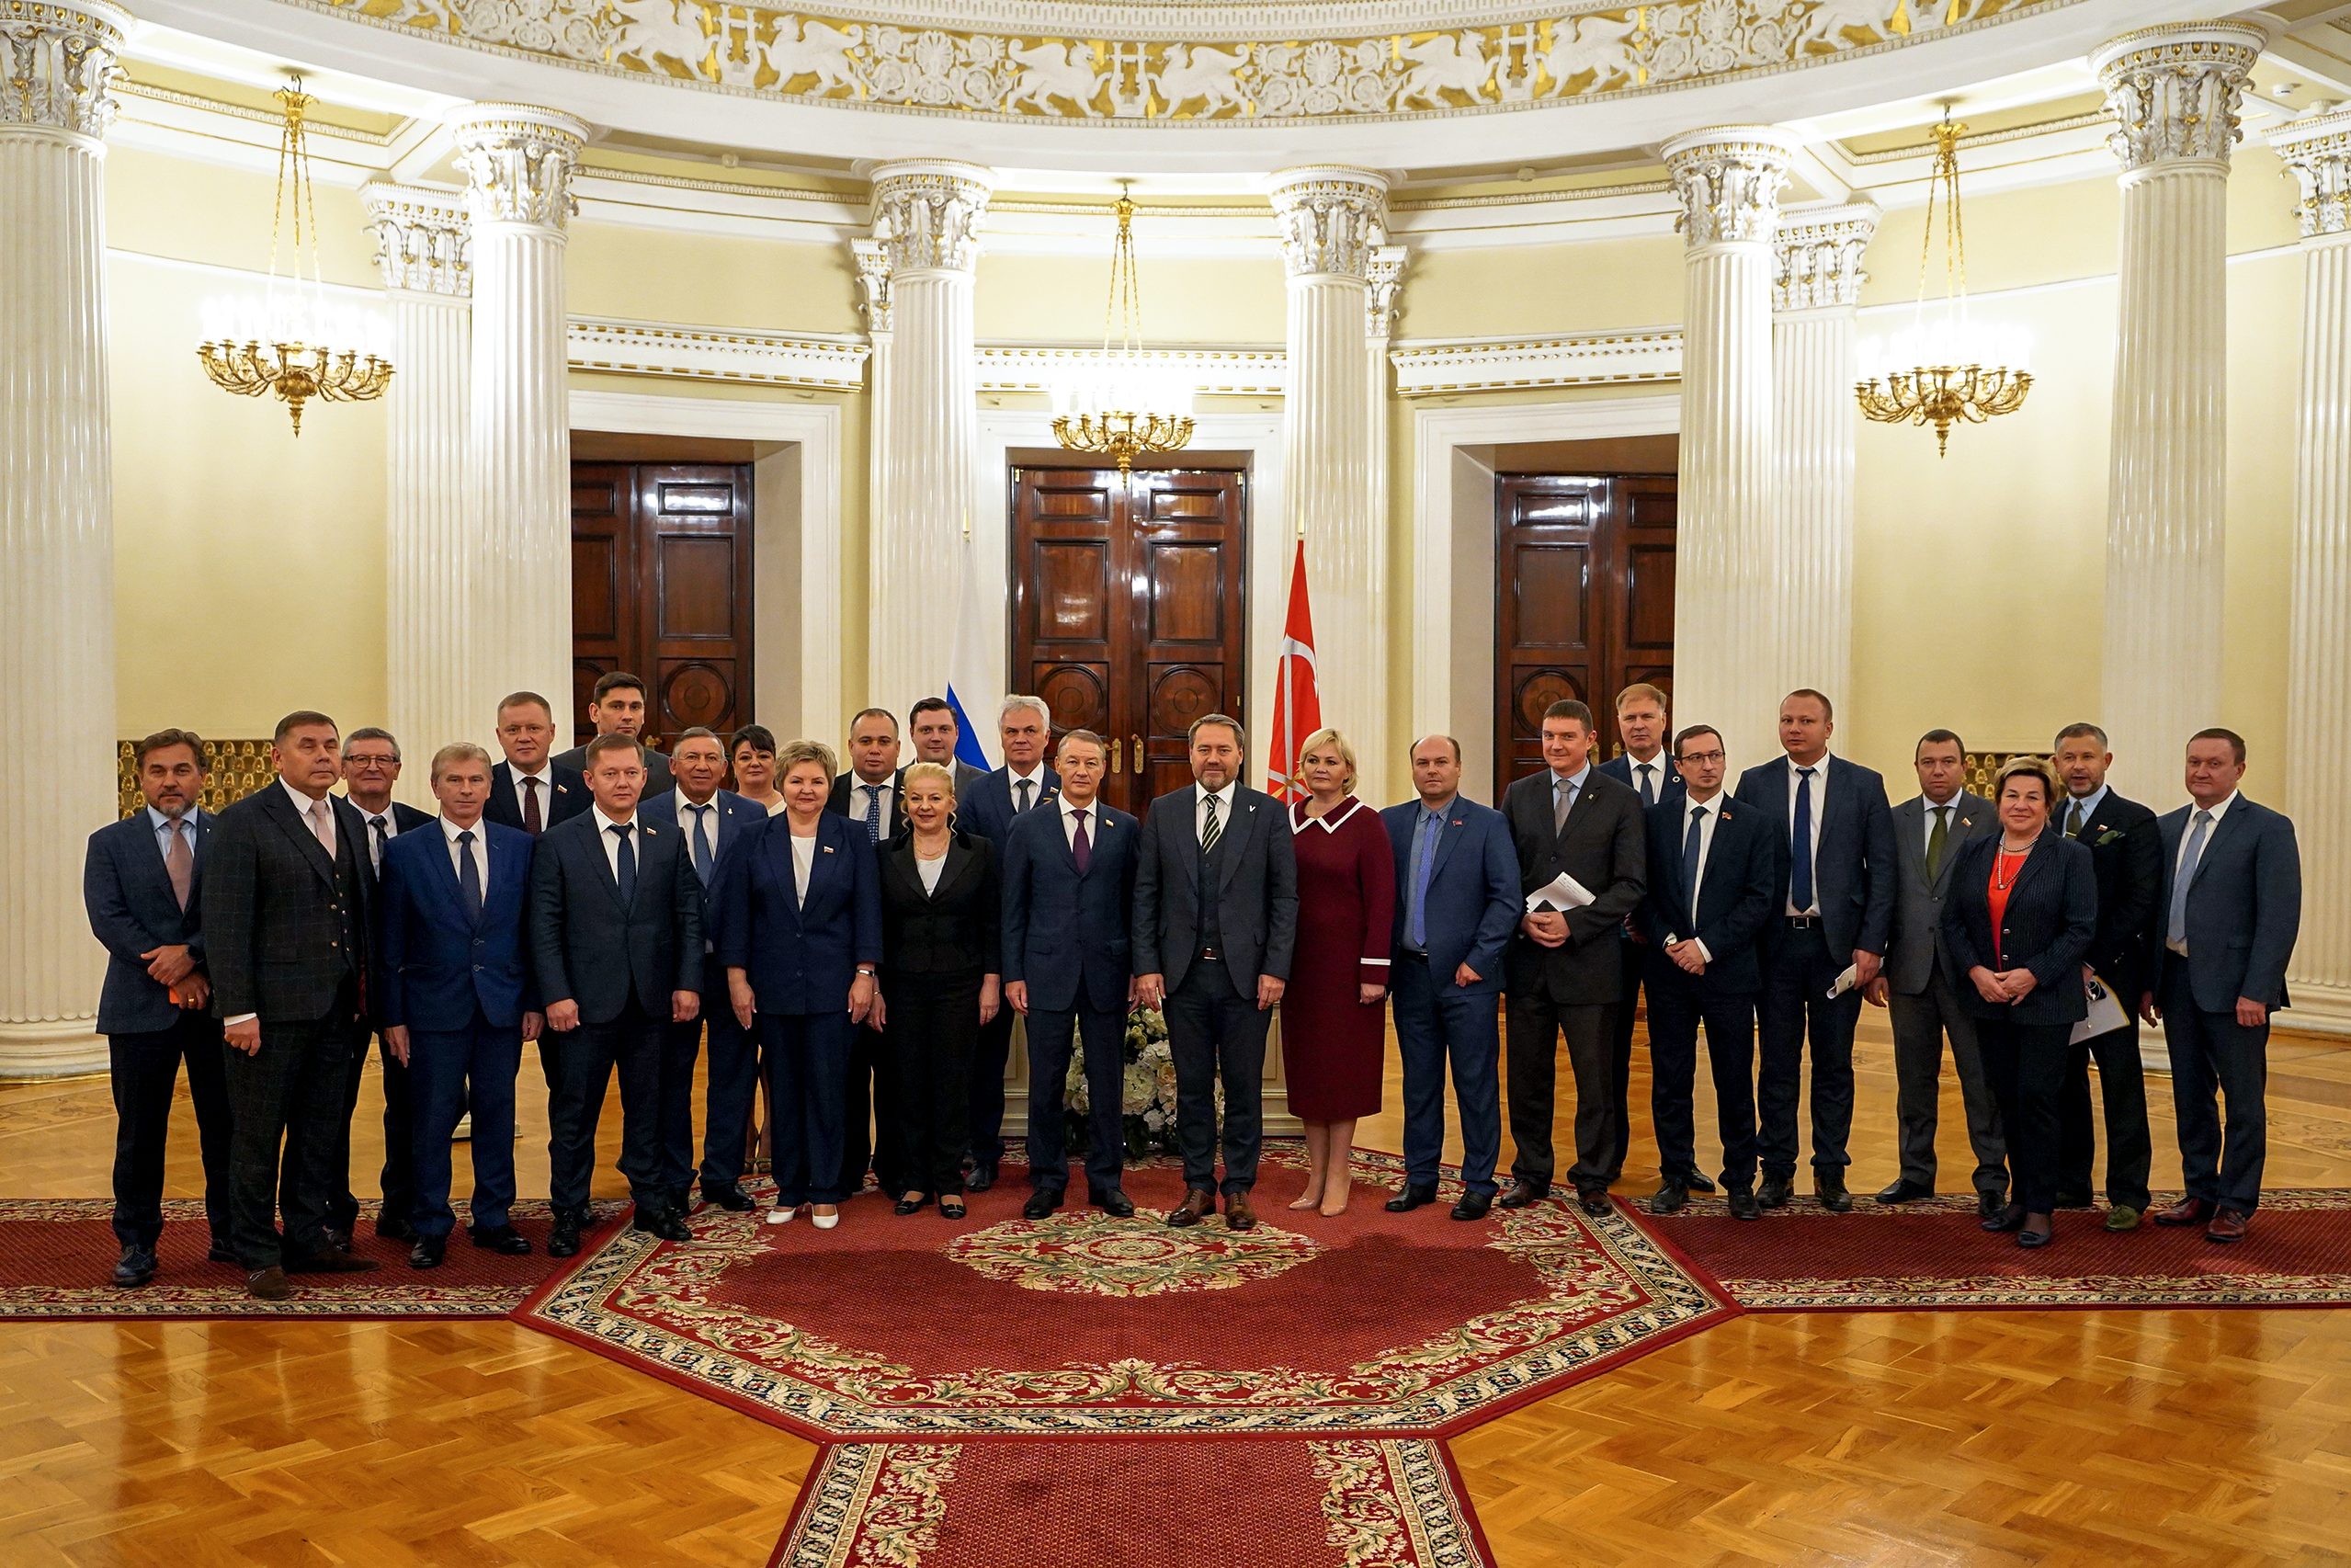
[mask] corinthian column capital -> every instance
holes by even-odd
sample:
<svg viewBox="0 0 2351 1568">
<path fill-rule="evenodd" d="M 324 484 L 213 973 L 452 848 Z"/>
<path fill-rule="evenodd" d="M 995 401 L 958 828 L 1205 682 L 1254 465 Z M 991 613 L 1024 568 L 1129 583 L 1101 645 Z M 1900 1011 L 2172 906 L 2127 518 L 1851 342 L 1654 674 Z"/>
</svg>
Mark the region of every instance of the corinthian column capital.
<svg viewBox="0 0 2351 1568">
<path fill-rule="evenodd" d="M 1769 243 L 1777 222 L 1779 195 L 1787 184 L 1794 147 L 1783 134 L 1765 126 L 1727 126 L 1690 131 L 1666 142 L 1661 149 L 1682 211 L 1678 220 L 1690 249 L 1719 244 Z"/>
<path fill-rule="evenodd" d="M 2090 63 L 2099 75 L 2116 127 L 2107 143 L 2127 172 L 2185 163 L 2227 164 L 2239 132 L 2239 107 L 2249 73 L 2268 43 L 2268 34 L 2262 27 L 2243 22 L 2158 25 L 2122 35 L 2092 53 Z"/>
<path fill-rule="evenodd" d="M 471 296 L 470 227 L 465 199 L 460 192 L 371 181 L 360 188 L 359 196 L 377 241 L 377 256 L 386 288 L 463 299 Z"/>
<path fill-rule="evenodd" d="M 1833 207 L 1796 209 L 1783 213 L 1775 233 L 1774 307 L 1780 312 L 1857 305 L 1860 288 L 1867 277 L 1863 258 L 1882 214 L 1874 203 L 1865 202 Z"/>
<path fill-rule="evenodd" d="M 1274 176 L 1268 192 L 1276 216 L 1288 276 L 1337 276 L 1370 282 L 1374 264 L 1387 242 L 1386 197 L 1390 181 L 1379 172 L 1339 165 L 1307 165 L 1285 170 Z"/>
<path fill-rule="evenodd" d="M 131 19 L 127 12 L 103 0 L 0 0 L 0 132 L 25 128 L 51 130 L 103 138 L 119 107 L 110 90 Z"/>
<path fill-rule="evenodd" d="M 1370 337 L 1382 339 L 1391 337 L 1401 300 L 1402 278 L 1409 257 L 1406 246 L 1390 244 L 1374 249 L 1367 265 L 1367 333 Z"/>
<path fill-rule="evenodd" d="M 875 169 L 872 184 L 873 241 L 889 273 L 932 269 L 971 272 L 976 264 L 979 238 L 994 180 L 993 170 L 948 159 L 892 163 Z M 860 253 L 860 281 L 864 284 L 868 264 Z M 871 285 L 867 285 L 870 320 Z M 887 317 L 886 290 L 882 312 Z"/>
<path fill-rule="evenodd" d="M 2268 143 L 2297 177 L 2300 192 L 2296 212 L 2302 238 L 2311 239 L 2351 233 L 2351 109 L 2338 109 L 2323 113 L 2305 115 L 2267 135 Z"/>
<path fill-rule="evenodd" d="M 517 223 L 561 230 L 577 208 L 571 184 L 591 128 L 584 122 L 556 110 L 517 104 L 483 103 L 460 108 L 449 120 L 458 146 L 458 161 L 467 176 L 466 201 L 474 222 Z"/>
</svg>

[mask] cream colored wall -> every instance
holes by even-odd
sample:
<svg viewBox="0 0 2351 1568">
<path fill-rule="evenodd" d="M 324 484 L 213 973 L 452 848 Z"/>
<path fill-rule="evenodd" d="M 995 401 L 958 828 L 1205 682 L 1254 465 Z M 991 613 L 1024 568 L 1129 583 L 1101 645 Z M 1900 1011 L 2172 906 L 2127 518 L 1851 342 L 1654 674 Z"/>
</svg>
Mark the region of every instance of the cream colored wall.
<svg viewBox="0 0 2351 1568">
<path fill-rule="evenodd" d="M 1144 338 L 1150 343 L 1228 346 L 1283 343 L 1286 335 L 1285 280 L 1281 263 L 1269 244 L 1264 258 L 1142 257 L 1138 267 Z M 1088 344 L 1100 341 L 1108 286 L 1108 257 L 989 253 L 982 249 L 974 281 L 975 333 L 980 339 Z"/>
<path fill-rule="evenodd" d="M 779 243 L 758 239 L 702 234 L 581 220 L 571 225 L 565 263 L 569 309 L 574 314 L 750 328 L 763 331 L 846 334 L 864 331 L 849 254 L 846 245 Z"/>
<path fill-rule="evenodd" d="M 1408 261 L 1396 334 L 1401 338 L 1487 336 L 1606 331 L 1676 323 L 1683 313 L 1682 243 L 1678 236 L 1655 236 L 1567 244 L 1421 251 Z"/>
</svg>

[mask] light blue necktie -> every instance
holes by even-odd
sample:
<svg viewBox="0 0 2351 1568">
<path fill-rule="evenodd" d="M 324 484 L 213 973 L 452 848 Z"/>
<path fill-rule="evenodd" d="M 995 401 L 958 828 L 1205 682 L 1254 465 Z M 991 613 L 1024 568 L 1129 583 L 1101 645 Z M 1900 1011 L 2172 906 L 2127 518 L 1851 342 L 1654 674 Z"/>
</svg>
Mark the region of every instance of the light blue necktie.
<svg viewBox="0 0 2351 1568">
<path fill-rule="evenodd" d="M 2177 946 L 2185 946 L 2186 908 L 2190 889 L 2212 824 L 2212 817 L 2209 810 L 2199 810 L 2196 814 L 2184 855 L 2176 872 L 2168 918 L 2167 943 Z"/>
<path fill-rule="evenodd" d="M 1426 950 L 1425 907 L 1428 886 L 1433 869 L 1435 852 L 1443 820 L 1440 813 L 1424 808 L 1420 832 L 1416 836 L 1413 869 L 1413 886 L 1408 922 L 1407 944 L 1422 952 Z"/>
</svg>

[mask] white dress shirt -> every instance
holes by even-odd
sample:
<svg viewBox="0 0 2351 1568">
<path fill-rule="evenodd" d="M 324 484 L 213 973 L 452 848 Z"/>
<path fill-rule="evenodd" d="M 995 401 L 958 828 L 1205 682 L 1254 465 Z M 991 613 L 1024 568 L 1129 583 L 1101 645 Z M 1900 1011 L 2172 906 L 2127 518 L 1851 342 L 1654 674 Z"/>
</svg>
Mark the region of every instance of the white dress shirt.
<svg viewBox="0 0 2351 1568">
<path fill-rule="evenodd" d="M 618 887 L 619 837 L 609 831 L 613 826 L 627 825 L 631 827 L 630 842 L 637 844 L 642 837 L 642 824 L 635 823 L 633 814 L 625 824 L 605 813 L 599 804 L 590 808 L 597 827 L 597 836 L 609 869 Z M 643 853 L 639 849 L 637 853 L 638 865 L 642 868 Z"/>
<path fill-rule="evenodd" d="M 871 784 L 852 772 L 847 795 L 847 812 L 849 819 L 862 826 L 867 820 L 868 789 L 876 791 L 873 797 L 878 809 L 876 819 L 884 840 L 890 835 L 893 799 L 895 791 L 894 776 L 887 777 L 878 783 Z"/>
<path fill-rule="evenodd" d="M 388 801 L 380 812 L 371 812 L 353 801 L 354 810 L 358 811 L 367 830 L 365 838 L 373 869 L 380 875 L 381 869 L 381 854 L 391 839 L 398 835 L 400 828 L 392 802 Z M 377 832 L 375 824 L 380 820 L 381 824 L 380 835 Z"/>
<path fill-rule="evenodd" d="M 1024 775 L 1007 765 L 1005 771 L 1007 778 L 1008 793 L 1013 809 L 1017 813 L 1021 806 L 1020 786 L 1025 782 L 1031 786 L 1028 804 L 1032 807 L 1042 802 L 1046 787 L 1044 764 L 1040 762 L 1028 773 Z"/>
<path fill-rule="evenodd" d="M 715 867 L 720 848 L 722 819 L 716 792 L 699 808 L 690 801 L 683 790 L 674 790 L 677 824 L 685 843 L 688 863 L 692 863 L 696 835 L 706 823 L 712 863 Z"/>
<path fill-rule="evenodd" d="M 471 828 L 463 828 L 444 817 L 437 819 L 444 833 L 453 871 L 461 888 L 463 881 L 462 858 L 470 850 L 479 879 L 479 887 L 486 904 L 490 888 L 490 870 L 486 846 L 487 835 L 487 817 L 477 821 Z M 471 832 L 474 841 L 469 846 L 462 846 L 458 842 L 460 832 Z"/>
<path fill-rule="evenodd" d="M 944 852 L 937 858 L 926 857 L 917 852 L 914 857 L 916 870 L 927 896 L 935 896 L 947 857 Z"/>
<path fill-rule="evenodd" d="M 1643 807 L 1665 800 L 1670 777 L 1664 747 L 1648 761 L 1644 762 L 1627 752 L 1626 756 L 1630 783 L 1637 794 L 1641 792 L 1645 771 L 1649 787 L 1649 798 Z"/>
<path fill-rule="evenodd" d="M 1831 759 L 1825 753 L 1816 764 L 1799 764 L 1791 756 L 1783 758 L 1787 775 L 1786 841 L 1792 845 L 1795 827 L 1795 810 L 1800 772 L 1807 767 L 1812 770 L 1810 792 L 1811 839 L 1806 850 L 1812 863 L 1813 899 L 1809 907 L 1796 908 L 1791 895 L 1783 911 L 1789 916 L 1819 915 L 1817 855 L 1822 824 L 1823 821 Z"/>
<path fill-rule="evenodd" d="M 814 831 L 805 836 L 788 831 L 794 865 L 796 903 L 803 909 L 812 874 L 818 836 Z"/>
<path fill-rule="evenodd" d="M 509 762 L 511 787 L 517 820 L 527 820 L 527 793 L 522 780 L 528 778 L 539 780 L 538 796 L 542 828 L 552 824 L 554 782 L 550 763 L 543 761 L 536 772 L 528 772 Z"/>
<path fill-rule="evenodd" d="M 1675 838 L 1674 852 L 1677 857 L 1687 838 L 1693 813 L 1701 811 L 1705 813 L 1699 824 L 1699 851 L 1696 880 L 1687 890 L 1689 910 L 1683 913 L 1683 920 L 1693 925 L 1720 812 L 1725 801 L 1725 796 L 1719 790 L 1713 797 L 1703 801 L 1685 797 L 1682 829 Z M 1704 943 L 1696 939 L 1693 930 L 1689 939 L 1696 941 L 1702 960 L 1710 962 L 1713 955 Z M 1677 938 L 1677 933 L 1668 933 L 1668 945 Z"/>
<path fill-rule="evenodd" d="M 1090 846 L 1098 846 L 1102 825 L 1101 803 L 1098 796 L 1080 808 L 1064 794 L 1057 797 L 1065 839 L 1073 850 L 1077 833 L 1076 812 L 1083 809 L 1086 813 L 1086 828 Z"/>
<path fill-rule="evenodd" d="M 1198 798 L 1196 801 L 1195 843 L 1198 844 L 1204 837 L 1210 801 L 1216 801 L 1220 837 L 1231 829 L 1235 791 L 1238 784 L 1237 779 L 1212 792 L 1196 788 Z"/>
<path fill-rule="evenodd" d="M 302 820 L 303 825 L 316 836 L 314 811 L 318 802 L 281 778 L 279 785 Z M 328 804 L 328 819 L 331 835 L 339 839 L 342 825 L 333 811 L 333 796 L 320 797 Z M 328 853 L 332 856 L 335 851 L 330 846 Z"/>
<path fill-rule="evenodd" d="M 1570 787 L 1567 801 L 1570 812 L 1587 788 L 1593 769 L 1592 764 L 1588 761 L 1573 775 L 1560 775 L 1555 769 L 1550 771 L 1550 784 L 1553 797 L 1552 807 L 1554 817 L 1558 814 L 1561 787 L 1564 785 Z"/>
</svg>

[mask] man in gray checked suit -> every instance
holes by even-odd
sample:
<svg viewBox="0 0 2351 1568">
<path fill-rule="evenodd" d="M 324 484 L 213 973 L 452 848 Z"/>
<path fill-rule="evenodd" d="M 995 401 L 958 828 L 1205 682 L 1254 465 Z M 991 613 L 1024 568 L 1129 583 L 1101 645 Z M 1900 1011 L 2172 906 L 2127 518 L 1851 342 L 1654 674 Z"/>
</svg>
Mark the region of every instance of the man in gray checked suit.
<svg viewBox="0 0 2351 1568">
<path fill-rule="evenodd" d="M 1996 1103 L 1983 1074 L 1972 1022 L 1961 1004 L 1958 977 L 1938 941 L 1942 904 L 1961 846 L 1971 838 L 2000 831 L 1992 802 L 1964 790 L 1964 746 L 1956 733 L 1936 728 L 1919 739 L 1914 760 L 1922 793 L 1894 808 L 1897 889 L 1891 941 L 1884 969 L 1865 993 L 1869 1002 L 1891 1009 L 1894 1040 L 1901 1165 L 1898 1179 L 1875 1196 L 1880 1204 L 1898 1204 L 1930 1196 L 1935 1190 L 1939 1086 L 1945 1034 L 1948 1036 L 1976 1162 L 1972 1181 L 1985 1217 L 2004 1208 L 2007 1183 L 2005 1143 Z"/>
</svg>

